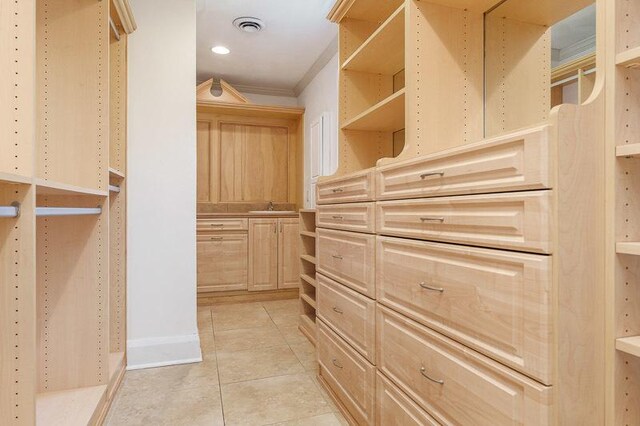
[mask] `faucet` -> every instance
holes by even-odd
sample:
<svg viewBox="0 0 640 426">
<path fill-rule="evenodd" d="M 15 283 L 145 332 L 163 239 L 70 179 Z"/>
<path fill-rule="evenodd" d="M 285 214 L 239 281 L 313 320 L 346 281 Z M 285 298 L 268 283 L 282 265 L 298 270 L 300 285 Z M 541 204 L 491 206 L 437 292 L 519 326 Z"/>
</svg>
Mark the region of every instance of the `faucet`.
<svg viewBox="0 0 640 426">
<path fill-rule="evenodd" d="M 270 201 L 268 207 L 268 211 L 274 211 L 274 206 L 273 201 Z"/>
</svg>

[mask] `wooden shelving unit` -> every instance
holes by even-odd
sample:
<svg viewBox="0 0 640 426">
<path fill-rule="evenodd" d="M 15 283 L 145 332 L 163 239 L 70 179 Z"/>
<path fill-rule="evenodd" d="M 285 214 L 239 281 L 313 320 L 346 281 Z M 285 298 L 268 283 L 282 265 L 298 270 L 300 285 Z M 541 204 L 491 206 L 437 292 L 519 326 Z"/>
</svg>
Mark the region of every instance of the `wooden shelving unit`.
<svg viewBox="0 0 640 426">
<path fill-rule="evenodd" d="M 122 378 L 126 364 L 125 287 L 123 268 L 126 247 L 124 210 L 115 209 L 109 194 L 109 184 L 124 185 L 124 174 L 110 169 L 124 170 L 125 164 L 111 153 L 126 153 L 126 34 L 122 21 L 135 28 L 133 17 L 119 15 L 112 1 L 81 4 L 73 0 L 38 0 L 34 2 L 13 2 L 0 10 L 0 39 L 8 54 L 0 59 L 0 174 L 0 251 L 0 356 L 4 373 L 0 375 L 0 424 L 95 424 L 101 421 Z M 130 13 L 125 0 L 115 0 L 122 13 Z M 110 27 L 110 17 L 120 33 L 117 39 Z M 117 192 L 121 204 L 125 202 L 122 192 Z"/>
<path fill-rule="evenodd" d="M 309 209 L 303 209 L 299 211 L 301 267 L 300 284 L 300 321 L 299 328 L 315 346 L 316 340 L 316 329 L 315 325 L 316 311 L 316 287 L 315 278 L 316 270 L 315 265 L 316 243 L 316 214 L 315 210 Z"/>
<path fill-rule="evenodd" d="M 342 130 L 353 130 L 383 132 L 396 132 L 402 130 L 405 124 L 405 90 L 401 89 L 385 99 L 353 118 L 349 120 L 342 125 Z"/>
<path fill-rule="evenodd" d="M 610 356 L 607 373 L 610 385 L 607 397 L 611 401 L 607 419 L 607 424 L 640 424 L 640 336 L 640 236 L 640 127 L 640 15 L 640 1 L 612 0 L 611 5 L 615 12 L 607 23 L 607 31 L 611 33 L 606 48 L 616 53 L 606 58 L 615 58 L 607 63 L 607 88 L 609 92 L 607 140 L 611 141 L 608 166 L 611 171 L 609 185 L 611 204 L 607 206 L 611 215 L 607 221 L 613 223 L 610 233 L 610 242 L 615 242 L 615 252 L 609 256 L 610 274 L 607 278 L 610 306 L 609 316 L 610 324 L 609 332 Z"/>
</svg>

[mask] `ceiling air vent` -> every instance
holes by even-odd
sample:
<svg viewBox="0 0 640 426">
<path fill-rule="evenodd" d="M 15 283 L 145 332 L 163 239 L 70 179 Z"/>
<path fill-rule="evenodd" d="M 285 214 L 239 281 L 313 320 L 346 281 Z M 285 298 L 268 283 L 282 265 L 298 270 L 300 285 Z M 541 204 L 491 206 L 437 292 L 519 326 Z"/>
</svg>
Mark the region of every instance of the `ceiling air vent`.
<svg viewBox="0 0 640 426">
<path fill-rule="evenodd" d="M 240 17 L 233 20 L 233 25 L 244 32 L 253 33 L 261 31 L 265 25 L 263 21 L 257 18 L 251 17 Z"/>
</svg>

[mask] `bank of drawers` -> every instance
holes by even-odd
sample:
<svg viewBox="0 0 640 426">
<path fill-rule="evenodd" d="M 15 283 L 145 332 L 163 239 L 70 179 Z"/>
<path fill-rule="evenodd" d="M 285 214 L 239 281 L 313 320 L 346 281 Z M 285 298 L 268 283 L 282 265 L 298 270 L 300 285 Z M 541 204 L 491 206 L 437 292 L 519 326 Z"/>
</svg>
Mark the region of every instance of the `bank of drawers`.
<svg viewBox="0 0 640 426">
<path fill-rule="evenodd" d="M 369 171 L 319 184 L 318 252 L 319 272 L 319 312 L 324 336 L 321 340 L 321 374 L 359 424 L 381 424 L 431 425 L 440 424 L 483 425 L 511 424 L 550 425 L 553 417 L 553 276 L 554 186 L 548 127 L 541 127 L 420 158 L 376 168 L 374 184 Z M 376 371 L 375 412 L 368 412 L 363 392 L 353 383 L 370 383 L 374 363 Z M 336 368 L 330 352 L 352 360 L 350 367 Z"/>
<path fill-rule="evenodd" d="M 244 218 L 214 218 L 210 219 L 197 219 L 197 232 L 206 231 L 248 231 L 248 219 Z"/>
</svg>

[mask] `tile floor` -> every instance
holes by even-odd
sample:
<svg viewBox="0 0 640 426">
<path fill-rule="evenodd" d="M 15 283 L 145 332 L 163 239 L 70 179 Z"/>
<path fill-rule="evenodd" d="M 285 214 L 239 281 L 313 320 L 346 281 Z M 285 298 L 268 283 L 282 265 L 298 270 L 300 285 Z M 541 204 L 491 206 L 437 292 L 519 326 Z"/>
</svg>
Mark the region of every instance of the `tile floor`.
<svg viewBox="0 0 640 426">
<path fill-rule="evenodd" d="M 299 306 L 297 300 L 274 301 L 203 307 L 198 307 L 198 324 L 203 356 L 203 363 L 131 371 L 127 372 L 106 421 L 106 426 L 153 425 L 192 426 L 209 425 L 274 425 L 335 426 L 347 424 L 316 379 L 315 349 L 297 329 Z"/>
</svg>

